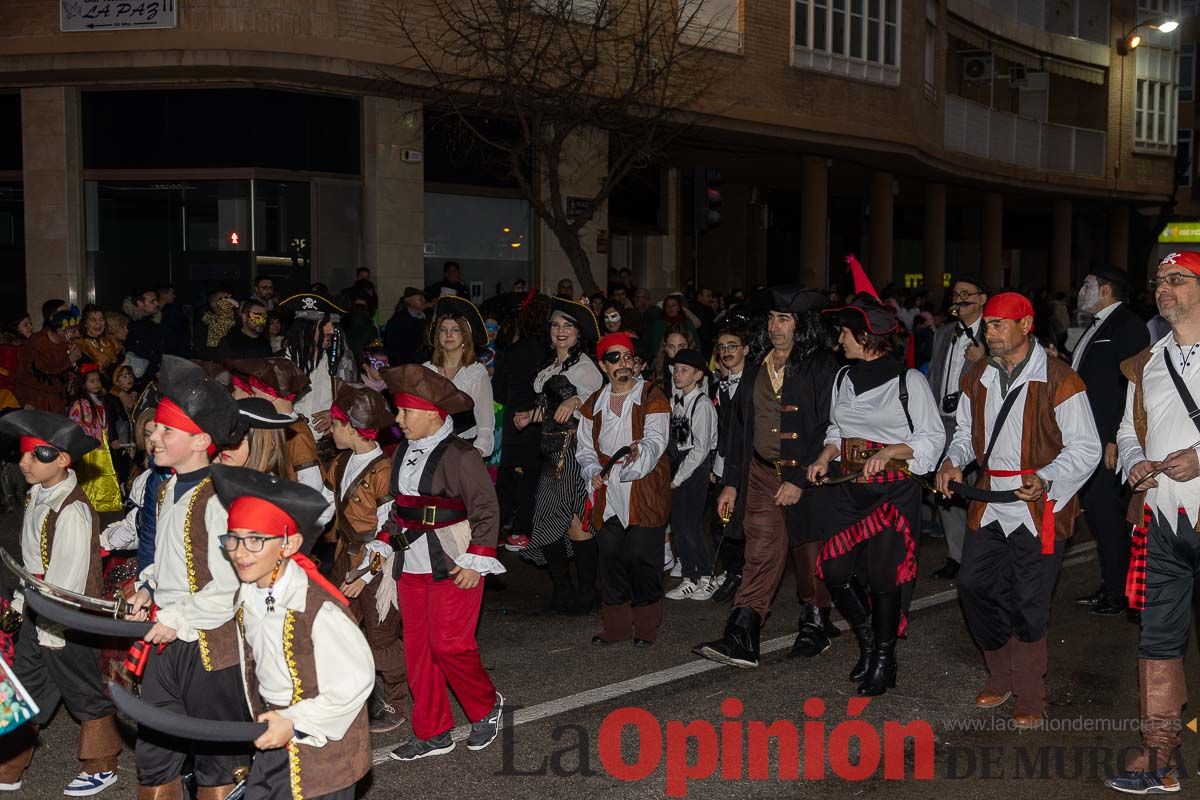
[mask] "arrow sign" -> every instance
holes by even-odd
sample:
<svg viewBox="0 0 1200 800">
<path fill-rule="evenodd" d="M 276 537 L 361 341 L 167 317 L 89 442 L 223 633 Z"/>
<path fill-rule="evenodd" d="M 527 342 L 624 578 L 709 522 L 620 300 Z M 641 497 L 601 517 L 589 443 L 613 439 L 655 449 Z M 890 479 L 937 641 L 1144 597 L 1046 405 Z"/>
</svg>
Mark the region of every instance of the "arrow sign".
<svg viewBox="0 0 1200 800">
<path fill-rule="evenodd" d="M 150 29 L 169 29 L 178 27 L 176 0 L 139 0 L 119 3 L 114 0 L 59 0 L 60 10 L 60 29 L 64 32 L 82 32 L 136 27 Z"/>
</svg>

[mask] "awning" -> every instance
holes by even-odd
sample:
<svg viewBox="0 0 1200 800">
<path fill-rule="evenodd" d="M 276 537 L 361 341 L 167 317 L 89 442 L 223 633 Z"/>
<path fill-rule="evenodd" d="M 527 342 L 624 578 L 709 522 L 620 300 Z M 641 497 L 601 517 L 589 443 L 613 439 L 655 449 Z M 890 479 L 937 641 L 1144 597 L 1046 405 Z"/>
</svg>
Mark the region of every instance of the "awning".
<svg viewBox="0 0 1200 800">
<path fill-rule="evenodd" d="M 950 18 L 947 31 L 953 36 L 980 50 L 992 53 L 995 56 L 1022 65 L 1031 70 L 1047 71 L 1069 78 L 1103 86 L 1106 76 L 1104 70 L 1056 58 L 1012 44 L 1006 40 L 991 36 L 986 32 L 968 25 L 954 18 Z"/>
</svg>

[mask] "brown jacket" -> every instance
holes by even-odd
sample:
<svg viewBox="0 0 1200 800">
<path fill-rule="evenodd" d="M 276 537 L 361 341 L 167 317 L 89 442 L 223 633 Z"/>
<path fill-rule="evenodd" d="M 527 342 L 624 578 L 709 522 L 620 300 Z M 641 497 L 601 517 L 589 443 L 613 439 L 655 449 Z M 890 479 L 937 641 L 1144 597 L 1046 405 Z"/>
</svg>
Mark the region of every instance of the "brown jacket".
<svg viewBox="0 0 1200 800">
<path fill-rule="evenodd" d="M 301 470 L 319 465 L 318 451 L 315 439 L 306 421 L 302 418 L 286 428 L 286 438 L 288 454 L 288 459 L 294 471 L 298 474 Z"/>
<path fill-rule="evenodd" d="M 633 484 L 630 501 L 629 526 L 662 527 L 669 521 L 672 495 L 669 457 L 664 453 L 651 472 Z M 655 413 L 671 414 L 670 404 L 665 394 L 648 382 L 644 382 L 639 405 L 635 404 L 630 414 L 632 442 L 643 438 L 646 416 Z M 592 445 L 602 464 L 608 463 L 612 455 L 603 452 L 600 445 L 603 408 L 599 411 L 594 407 L 598 397 L 603 393 L 603 389 L 592 394 L 580 408 L 580 414 L 592 422 Z M 595 493 L 589 523 L 593 531 L 599 531 L 604 522 L 606 486 L 602 485 Z"/>
<path fill-rule="evenodd" d="M 68 356 L 68 346 L 66 342 L 56 343 L 50 340 L 50 331 L 44 328 L 34 334 L 20 345 L 18 366 L 14 381 L 14 393 L 21 404 L 40 410 L 62 414 L 66 406 L 66 394 L 72 363 Z"/>
<path fill-rule="evenodd" d="M 1046 358 L 1047 381 L 1029 381 L 1026 387 L 1023 408 L 1021 469 L 1040 469 L 1053 461 L 1063 449 L 1062 435 L 1055 418 L 1055 408 L 1070 397 L 1085 390 L 1082 380 L 1065 362 L 1056 358 Z M 991 431 L 985 430 L 986 386 L 979 381 L 989 363 L 984 358 L 962 373 L 961 386 L 964 400 L 972 403 L 972 441 L 977 458 L 982 459 Z M 1075 518 L 1079 512 L 1079 498 L 1076 494 L 1064 506 L 1055 508 L 1055 538 L 1064 540 L 1072 536 Z M 973 529 L 979 528 L 986 504 L 974 500 L 968 508 L 968 526 Z M 1042 519 L 1044 499 L 1028 504 L 1034 520 Z M 990 478 L 984 470 L 975 486 L 985 490 L 990 489 Z M 1012 414 L 1019 413 L 1014 407 Z"/>
<path fill-rule="evenodd" d="M 325 485 L 333 492 L 336 516 L 337 545 L 334 575 L 342 575 L 345 571 L 338 571 L 343 562 L 357 562 L 345 569 L 352 569 L 361 559 L 363 545 L 378 538 L 377 508 L 391 500 L 389 488 L 390 468 L 389 459 L 382 452 L 360 472 L 354 483 L 343 496 L 341 490 L 342 482 L 351 455 L 351 451 L 342 451 L 325 472 Z"/>
</svg>

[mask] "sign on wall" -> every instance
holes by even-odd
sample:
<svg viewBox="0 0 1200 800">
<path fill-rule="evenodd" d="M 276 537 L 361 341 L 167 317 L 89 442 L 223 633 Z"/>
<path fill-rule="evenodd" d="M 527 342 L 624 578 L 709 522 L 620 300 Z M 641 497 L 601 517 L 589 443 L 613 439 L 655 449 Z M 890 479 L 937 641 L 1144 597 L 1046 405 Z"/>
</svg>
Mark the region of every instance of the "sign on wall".
<svg viewBox="0 0 1200 800">
<path fill-rule="evenodd" d="M 1195 243 L 1200 242 L 1200 221 L 1178 221 L 1169 223 L 1159 235 L 1158 240 L 1162 244 L 1181 243 Z"/>
<path fill-rule="evenodd" d="M 60 0 L 60 27 L 63 32 L 82 32 L 102 30 L 177 28 L 177 0 Z"/>
</svg>

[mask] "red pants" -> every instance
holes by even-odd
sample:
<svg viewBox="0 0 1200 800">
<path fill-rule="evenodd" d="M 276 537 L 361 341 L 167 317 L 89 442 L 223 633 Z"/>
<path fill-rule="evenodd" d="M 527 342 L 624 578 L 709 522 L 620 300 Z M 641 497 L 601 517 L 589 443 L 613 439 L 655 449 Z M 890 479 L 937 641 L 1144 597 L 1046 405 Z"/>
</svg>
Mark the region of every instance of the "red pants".
<svg viewBox="0 0 1200 800">
<path fill-rule="evenodd" d="M 404 652 L 413 707 L 411 726 L 417 739 L 429 739 L 453 728 L 447 683 L 458 699 L 469 721 L 473 723 L 485 718 L 497 702 L 495 688 L 482 665 L 475 635 L 484 589 L 483 579 L 474 589 L 462 590 L 450 579 L 435 582 L 430 574 L 403 573 L 398 582 L 398 595 L 404 634 Z"/>
</svg>

